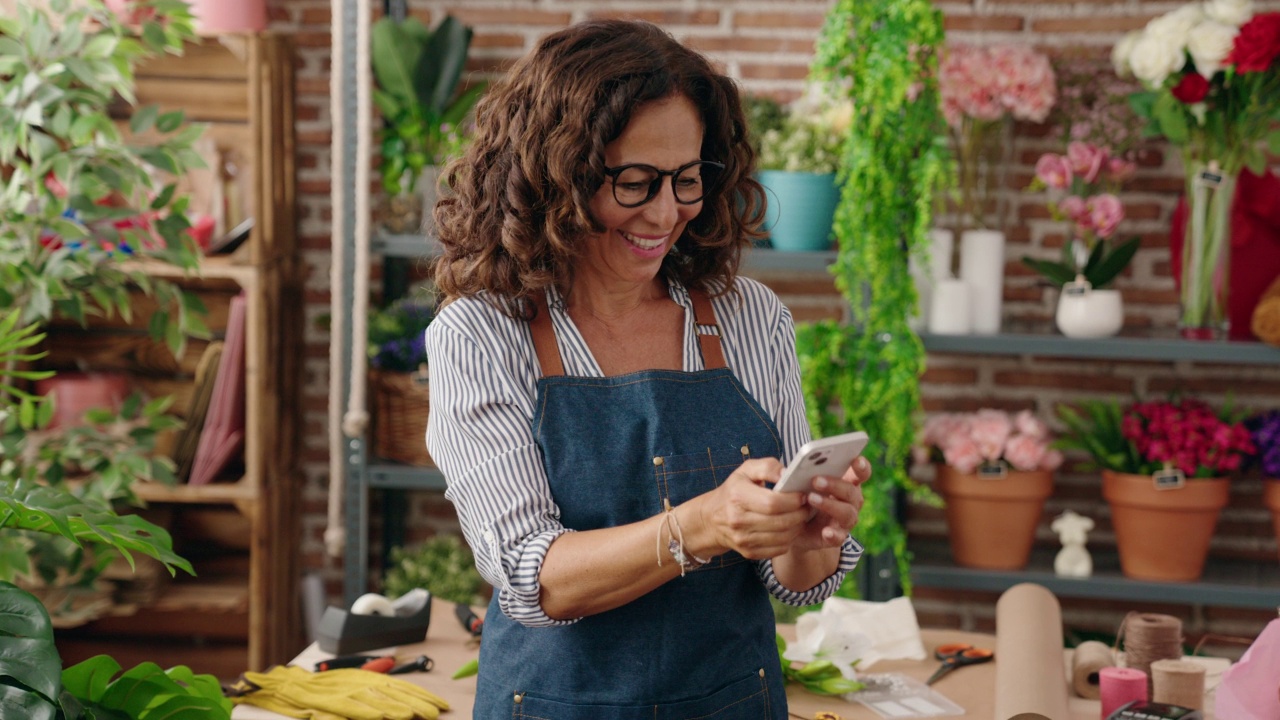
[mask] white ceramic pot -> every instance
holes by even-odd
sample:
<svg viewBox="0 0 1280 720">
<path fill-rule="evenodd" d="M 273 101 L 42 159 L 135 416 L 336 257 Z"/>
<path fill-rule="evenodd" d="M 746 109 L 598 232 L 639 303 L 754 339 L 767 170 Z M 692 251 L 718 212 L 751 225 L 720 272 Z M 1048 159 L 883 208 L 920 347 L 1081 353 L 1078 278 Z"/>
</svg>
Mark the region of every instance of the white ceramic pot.
<svg viewBox="0 0 1280 720">
<path fill-rule="evenodd" d="M 1122 328 L 1124 320 L 1123 307 L 1120 292 L 1114 289 L 1085 289 L 1079 292 L 1070 292 L 1064 291 L 1060 294 L 1055 317 L 1057 327 L 1066 336 L 1076 338 L 1093 338 L 1114 336 Z"/>
</svg>

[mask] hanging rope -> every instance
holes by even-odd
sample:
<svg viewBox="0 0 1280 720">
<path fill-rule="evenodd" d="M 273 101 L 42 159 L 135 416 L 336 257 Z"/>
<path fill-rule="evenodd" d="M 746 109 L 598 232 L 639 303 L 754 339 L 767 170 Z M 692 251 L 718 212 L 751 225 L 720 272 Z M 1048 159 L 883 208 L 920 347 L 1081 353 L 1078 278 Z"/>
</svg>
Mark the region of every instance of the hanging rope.
<svg viewBox="0 0 1280 720">
<path fill-rule="evenodd" d="M 323 537 L 326 549 L 331 556 L 340 557 L 345 547 L 344 503 L 346 490 L 346 437 L 361 438 L 368 423 L 365 393 L 366 355 L 370 219 L 368 190 L 370 175 L 369 162 L 371 149 L 369 24 L 370 12 L 367 0 L 355 0 L 357 18 L 355 32 L 356 136 L 353 182 L 345 182 L 349 172 L 344 165 L 347 112 L 343 69 L 350 52 L 344 26 L 344 5 L 353 0 L 331 0 L 332 73 L 331 78 L 331 200 L 334 218 L 332 227 L 330 380 L 328 409 L 330 472 L 327 526 Z M 345 413 L 343 409 L 343 342 L 348 321 L 351 325 L 350 362 L 350 380 Z M 345 209 L 350 201 L 354 216 L 354 267 L 348 271 Z M 347 278 L 353 278 L 353 301 L 350 309 L 344 306 Z"/>
</svg>

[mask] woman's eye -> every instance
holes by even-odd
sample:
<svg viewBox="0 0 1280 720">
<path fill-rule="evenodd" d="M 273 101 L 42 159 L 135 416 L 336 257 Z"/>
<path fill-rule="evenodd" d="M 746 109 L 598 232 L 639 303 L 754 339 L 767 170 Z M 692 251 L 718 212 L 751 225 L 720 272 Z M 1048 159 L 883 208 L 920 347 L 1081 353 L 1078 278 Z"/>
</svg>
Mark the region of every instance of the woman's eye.
<svg viewBox="0 0 1280 720">
<path fill-rule="evenodd" d="M 626 182 L 617 184 L 619 188 L 625 191 L 632 192 L 637 192 L 645 190 L 647 187 L 647 183 L 633 182 L 627 183 Z"/>
</svg>

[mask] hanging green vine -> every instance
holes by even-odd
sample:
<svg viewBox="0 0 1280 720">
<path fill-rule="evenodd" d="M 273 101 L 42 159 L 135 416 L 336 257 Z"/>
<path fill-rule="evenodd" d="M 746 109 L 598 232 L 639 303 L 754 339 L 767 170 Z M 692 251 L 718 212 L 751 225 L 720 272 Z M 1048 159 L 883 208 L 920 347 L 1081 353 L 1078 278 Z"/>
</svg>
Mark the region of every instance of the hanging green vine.
<svg viewBox="0 0 1280 720">
<path fill-rule="evenodd" d="M 813 77 L 847 93 L 854 105 L 854 121 L 844 149 L 839 179 L 843 188 L 833 227 L 840 251 L 832 270 L 837 288 L 849 302 L 853 320 L 847 324 L 827 320 L 797 328 L 802 378 L 812 430 L 819 437 L 861 428 L 874 439 L 870 456 L 875 467 L 856 535 L 870 554 L 893 552 L 904 591 L 911 591 L 906 535 L 895 506 L 903 491 L 914 500 L 937 501 L 928 489 L 912 481 L 907 471 L 920 403 L 919 378 L 923 370 L 924 347 L 907 323 L 919 300 L 908 267 L 908 256 L 926 251 L 935 193 L 953 171 L 936 89 L 937 51 L 944 39 L 941 13 L 927 0 L 839 0 L 826 17 L 811 70 Z M 855 588 L 848 582 L 840 594 L 852 594 Z"/>
</svg>

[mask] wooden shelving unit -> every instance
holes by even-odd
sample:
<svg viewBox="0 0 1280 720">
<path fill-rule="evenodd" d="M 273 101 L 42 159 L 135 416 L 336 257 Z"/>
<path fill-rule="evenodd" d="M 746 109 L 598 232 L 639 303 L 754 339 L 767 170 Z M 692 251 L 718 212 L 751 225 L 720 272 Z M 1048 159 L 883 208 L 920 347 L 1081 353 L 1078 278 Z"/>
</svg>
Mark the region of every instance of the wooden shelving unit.
<svg viewBox="0 0 1280 720">
<path fill-rule="evenodd" d="M 197 577 L 175 577 L 151 603 L 57 633 L 58 648 L 67 664 L 104 651 L 126 665 L 147 659 L 165 666 L 182 663 L 223 678 L 286 661 L 305 645 L 301 624 L 297 470 L 301 291 L 296 252 L 294 204 L 294 58 L 290 38 L 270 34 L 206 37 L 178 57 L 164 57 L 138 70 L 138 103 L 184 110 L 188 121 L 205 123 L 219 150 L 233 155 L 255 224 L 249 239 L 232 254 L 205 258 L 198 272 L 190 274 L 160 263 L 138 263 L 136 267 L 198 292 L 210 310 L 207 322 L 215 336 L 225 331 L 230 298 L 243 291 L 246 297 L 245 390 L 246 437 L 242 457 L 215 482 L 201 486 L 141 484 L 134 489 L 151 509 L 170 516 L 176 550 L 192 561 Z M 60 324 L 50 332 L 51 363 L 64 369 L 77 365 L 125 371 L 148 393 L 176 395 L 175 408 L 183 408 L 193 388 L 193 368 L 208 341 L 193 340 L 181 358 L 175 358 L 145 335 L 146 314 L 129 327 L 117 321 L 88 329 Z"/>
</svg>

